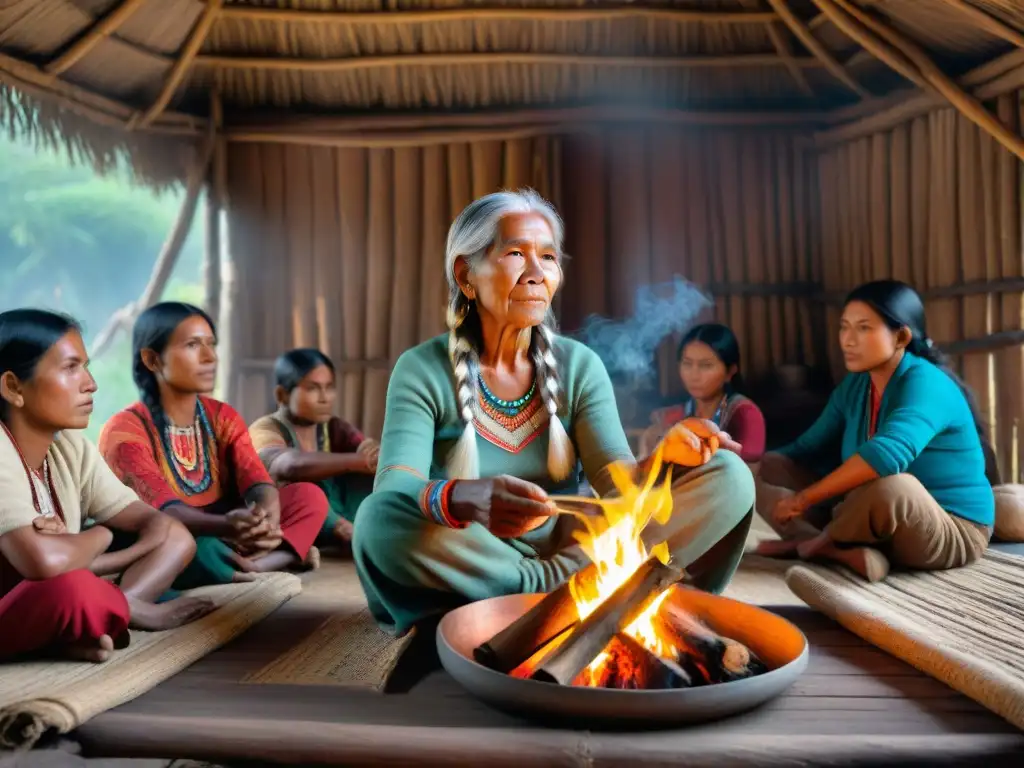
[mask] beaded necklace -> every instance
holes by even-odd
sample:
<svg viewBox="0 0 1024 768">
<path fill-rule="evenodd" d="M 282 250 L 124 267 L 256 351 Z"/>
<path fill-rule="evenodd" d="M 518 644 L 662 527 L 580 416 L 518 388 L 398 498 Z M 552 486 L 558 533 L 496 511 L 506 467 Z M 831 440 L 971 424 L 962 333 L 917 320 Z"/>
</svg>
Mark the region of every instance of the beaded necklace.
<svg viewBox="0 0 1024 768">
<path fill-rule="evenodd" d="M 194 424 L 187 427 L 177 427 L 168 423 L 161 432 L 161 441 L 175 480 L 179 487 L 188 495 L 198 495 L 209 489 L 212 479 L 210 456 L 213 451 L 213 434 L 204 406 L 197 400 Z M 186 474 L 196 470 L 201 467 L 201 474 L 198 480 L 191 480 Z"/>
<path fill-rule="evenodd" d="M 49 467 L 48 457 L 44 457 L 41 471 L 37 472 L 29 466 L 19 446 L 7 426 L 0 421 L 2 427 L 18 454 L 29 481 L 32 496 L 33 508 L 39 516 L 57 516 L 62 522 L 66 522 L 59 498 L 56 493 Z"/>
<path fill-rule="evenodd" d="M 485 403 L 495 410 L 508 417 L 513 417 L 519 414 L 532 399 L 536 391 L 536 381 L 535 379 L 528 392 L 518 399 L 510 401 L 499 398 L 491 392 L 484 381 L 482 376 L 478 374 L 478 381 Z"/>
</svg>

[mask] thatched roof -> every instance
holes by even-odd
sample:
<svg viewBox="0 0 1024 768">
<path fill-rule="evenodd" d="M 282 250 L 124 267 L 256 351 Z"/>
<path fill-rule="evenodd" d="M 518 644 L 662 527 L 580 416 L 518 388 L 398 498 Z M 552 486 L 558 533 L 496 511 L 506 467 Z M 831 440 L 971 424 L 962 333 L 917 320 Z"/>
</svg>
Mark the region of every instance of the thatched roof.
<svg viewBox="0 0 1024 768">
<path fill-rule="evenodd" d="M 62 106 L 45 108 L 35 120 L 43 134 L 58 132 L 100 157 L 119 145 L 138 151 L 148 141 L 140 128 L 164 137 L 197 132 L 209 114 L 211 90 L 218 91 L 228 125 L 276 115 L 485 110 L 553 106 L 628 104 L 667 109 L 791 112 L 813 120 L 823 112 L 874 99 L 910 86 L 907 75 L 851 37 L 842 20 L 865 14 L 917 46 L 944 72 L 955 78 L 1024 44 L 1024 3 L 1015 0 L 276 0 L 8 0 L 0 5 L 0 79 L 34 100 L 56 96 Z M 112 138 L 69 118 L 70 113 L 135 130 Z M 7 115 L 26 114 L 8 97 Z"/>
</svg>

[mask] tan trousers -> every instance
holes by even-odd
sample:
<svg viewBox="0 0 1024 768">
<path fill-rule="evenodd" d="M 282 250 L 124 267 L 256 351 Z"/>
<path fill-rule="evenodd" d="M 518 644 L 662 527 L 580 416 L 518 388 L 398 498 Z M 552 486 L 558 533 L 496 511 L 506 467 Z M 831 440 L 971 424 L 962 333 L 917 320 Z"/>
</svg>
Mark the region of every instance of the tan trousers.
<svg viewBox="0 0 1024 768">
<path fill-rule="evenodd" d="M 906 473 L 878 479 L 856 489 L 832 507 L 811 509 L 805 519 L 783 529 L 772 520 L 772 509 L 779 499 L 808 487 L 820 478 L 781 454 L 768 453 L 763 457 L 756 483 L 756 510 L 784 538 L 812 535 L 826 529 L 834 542 L 841 545 L 861 545 L 878 549 L 886 555 L 892 565 L 921 570 L 943 570 L 967 565 L 979 559 L 987 548 L 992 529 L 945 512 L 916 478 Z"/>
</svg>

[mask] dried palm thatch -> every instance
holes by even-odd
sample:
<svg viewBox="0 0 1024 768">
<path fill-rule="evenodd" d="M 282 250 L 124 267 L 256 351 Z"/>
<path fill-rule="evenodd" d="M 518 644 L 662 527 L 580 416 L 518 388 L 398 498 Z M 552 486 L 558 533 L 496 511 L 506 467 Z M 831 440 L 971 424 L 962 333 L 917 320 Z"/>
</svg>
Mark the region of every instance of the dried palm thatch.
<svg viewBox="0 0 1024 768">
<path fill-rule="evenodd" d="M 148 182 L 182 177 L 187 166 L 179 154 L 201 135 L 212 91 L 220 94 L 228 126 L 243 123 L 254 113 L 358 114 L 488 111 L 619 105 L 702 113 L 791 111 L 815 123 L 819 114 L 875 100 L 912 83 L 948 98 L 950 82 L 980 64 L 1024 44 L 1024 7 L 1016 0 L 637 0 L 10 0 L 0 6 L 0 82 L 29 96 L 5 99 L 3 125 L 26 130 L 42 142 L 61 145 L 103 169 L 122 151 Z M 863 18 L 850 28 L 851 13 L 881 24 L 902 42 L 898 46 L 874 29 L 862 34 Z M 90 125 L 97 122 L 121 130 L 109 136 Z M 54 100 L 61 105 L 31 113 L 38 104 Z"/>
</svg>

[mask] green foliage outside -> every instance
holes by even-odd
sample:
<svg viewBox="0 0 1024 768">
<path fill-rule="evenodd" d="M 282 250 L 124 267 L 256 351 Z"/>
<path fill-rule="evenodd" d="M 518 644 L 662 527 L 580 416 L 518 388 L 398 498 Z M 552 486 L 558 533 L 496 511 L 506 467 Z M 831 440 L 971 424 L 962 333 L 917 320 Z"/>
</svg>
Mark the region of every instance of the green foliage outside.
<svg viewBox="0 0 1024 768">
<path fill-rule="evenodd" d="M 34 307 L 58 310 L 70 314 L 82 323 L 88 345 L 116 311 L 137 298 L 145 287 L 156 258 L 180 208 L 183 190 L 157 194 L 146 188 L 131 185 L 127 170 L 101 178 L 88 167 L 72 166 L 65 155 L 52 151 L 37 151 L 29 143 L 0 138 L 0 311 L 18 307 Z M 107 418 L 138 398 L 131 380 L 130 340 L 124 335 L 91 365 L 99 386 L 95 411 L 89 431 L 94 440 Z M 203 304 L 202 263 L 203 226 L 200 206 L 194 226 L 163 298 Z"/>
</svg>

